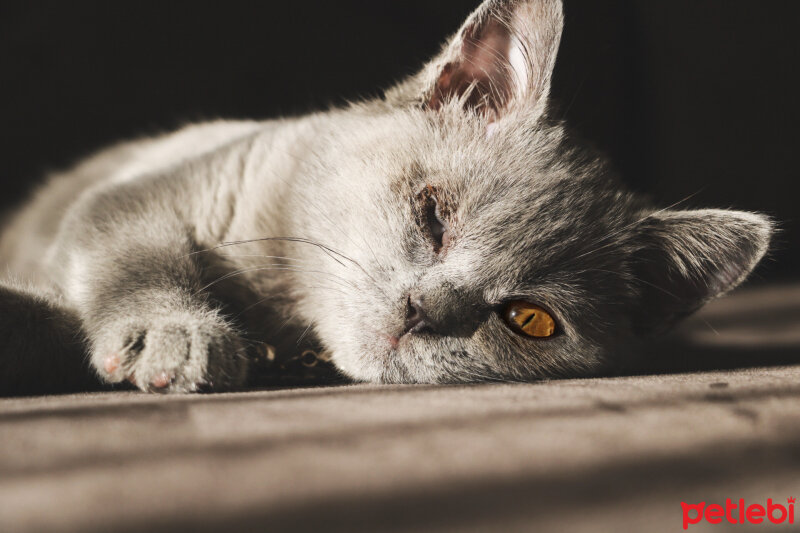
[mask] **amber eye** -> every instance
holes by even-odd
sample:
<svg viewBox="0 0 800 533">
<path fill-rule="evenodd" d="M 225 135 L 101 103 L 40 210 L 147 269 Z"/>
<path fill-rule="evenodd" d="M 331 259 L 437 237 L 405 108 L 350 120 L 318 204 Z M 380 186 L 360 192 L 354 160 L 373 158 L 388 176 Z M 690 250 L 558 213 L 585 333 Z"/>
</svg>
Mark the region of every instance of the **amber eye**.
<svg viewBox="0 0 800 533">
<path fill-rule="evenodd" d="M 552 337 L 556 331 L 556 325 L 555 321 L 549 313 L 537 305 L 522 301 L 516 301 L 508 303 L 503 312 L 503 316 L 506 322 L 512 330 L 522 335 L 537 338 L 545 338 Z"/>
</svg>

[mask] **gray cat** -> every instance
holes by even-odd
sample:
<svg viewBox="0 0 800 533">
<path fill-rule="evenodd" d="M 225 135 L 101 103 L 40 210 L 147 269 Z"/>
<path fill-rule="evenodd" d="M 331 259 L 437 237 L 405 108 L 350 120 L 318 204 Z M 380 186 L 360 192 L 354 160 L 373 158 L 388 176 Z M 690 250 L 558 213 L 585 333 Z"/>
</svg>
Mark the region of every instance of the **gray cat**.
<svg viewBox="0 0 800 533">
<path fill-rule="evenodd" d="M 430 64 L 381 98 L 299 118 L 261 122 L 217 122 L 194 125 L 165 136 L 121 144 L 100 153 L 50 181 L 8 224 L 0 244 L 0 259 L 11 275 L 0 288 L 0 392 L 16 391 L 33 382 L 56 386 L 71 379 L 85 352 L 98 376 L 107 383 L 129 380 L 145 391 L 174 392 L 233 389 L 245 383 L 253 348 L 266 343 L 282 354 L 298 350 L 298 339 L 324 348 L 340 371 L 353 379 L 384 383 L 445 383 L 484 380 L 528 380 L 549 376 L 587 376 L 609 366 L 634 343 L 666 329 L 709 300 L 737 286 L 767 252 L 773 225 L 764 215 L 733 211 L 657 209 L 623 188 L 599 154 L 576 143 L 549 110 L 548 92 L 564 21 L 559 0 L 485 0 Z"/>
</svg>

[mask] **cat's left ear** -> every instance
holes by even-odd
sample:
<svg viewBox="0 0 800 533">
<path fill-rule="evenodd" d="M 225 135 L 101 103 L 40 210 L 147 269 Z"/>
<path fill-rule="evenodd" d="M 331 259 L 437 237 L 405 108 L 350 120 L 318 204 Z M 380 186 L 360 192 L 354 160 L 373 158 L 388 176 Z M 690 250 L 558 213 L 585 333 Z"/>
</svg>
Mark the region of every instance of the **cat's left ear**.
<svg viewBox="0 0 800 533">
<path fill-rule="evenodd" d="M 655 333 L 666 330 L 678 320 L 693 312 L 710 300 L 736 287 L 746 278 L 767 252 L 774 226 L 768 217 L 756 213 L 711 209 L 684 211 L 659 211 L 644 219 L 637 229 L 637 252 L 632 256 L 633 270 L 641 298 L 640 303 L 634 311 L 633 323 L 639 334 Z"/>
<path fill-rule="evenodd" d="M 418 105 L 436 112 L 450 103 L 466 111 L 483 114 L 491 123 L 518 107 L 525 107 L 541 113 L 545 108 L 563 26 L 563 13 L 561 0 L 486 0 L 467 20 L 458 32 L 445 46 L 442 52 L 417 75 L 386 93 L 387 101 L 397 105 Z"/>
</svg>

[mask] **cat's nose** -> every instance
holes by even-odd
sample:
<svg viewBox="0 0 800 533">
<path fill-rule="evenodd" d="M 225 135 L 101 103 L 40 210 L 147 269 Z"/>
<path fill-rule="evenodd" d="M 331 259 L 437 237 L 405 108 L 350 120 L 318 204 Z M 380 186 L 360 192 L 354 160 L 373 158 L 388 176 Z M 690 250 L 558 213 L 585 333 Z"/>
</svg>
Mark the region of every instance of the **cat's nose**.
<svg viewBox="0 0 800 533">
<path fill-rule="evenodd" d="M 406 315 L 405 320 L 404 333 L 419 333 L 425 331 L 432 331 L 429 318 L 424 307 L 424 297 L 412 294 L 408 296 Z"/>
<path fill-rule="evenodd" d="M 486 317 L 491 308 L 480 304 L 479 300 L 465 291 L 456 289 L 449 285 L 444 284 L 431 290 L 424 291 L 418 289 L 412 290 L 407 299 L 404 334 L 410 334 L 422 333 L 445 336 L 466 337 L 471 336 Z"/>
</svg>

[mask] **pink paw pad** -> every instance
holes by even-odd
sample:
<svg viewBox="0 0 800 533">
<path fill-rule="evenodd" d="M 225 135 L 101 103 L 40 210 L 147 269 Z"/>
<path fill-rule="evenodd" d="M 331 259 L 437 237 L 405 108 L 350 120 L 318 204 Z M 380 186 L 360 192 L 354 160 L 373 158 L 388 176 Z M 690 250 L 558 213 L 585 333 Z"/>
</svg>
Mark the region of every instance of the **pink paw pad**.
<svg viewBox="0 0 800 533">
<path fill-rule="evenodd" d="M 113 374 L 119 369 L 120 365 L 120 359 L 117 354 L 113 354 L 106 357 L 104 361 L 104 370 L 109 374 Z"/>
<path fill-rule="evenodd" d="M 151 382 L 152 386 L 159 389 L 167 387 L 172 381 L 175 377 L 170 375 L 163 371 L 162 373 L 155 377 Z"/>
</svg>

